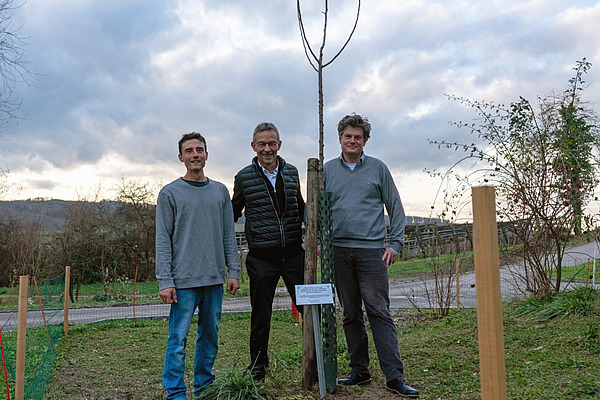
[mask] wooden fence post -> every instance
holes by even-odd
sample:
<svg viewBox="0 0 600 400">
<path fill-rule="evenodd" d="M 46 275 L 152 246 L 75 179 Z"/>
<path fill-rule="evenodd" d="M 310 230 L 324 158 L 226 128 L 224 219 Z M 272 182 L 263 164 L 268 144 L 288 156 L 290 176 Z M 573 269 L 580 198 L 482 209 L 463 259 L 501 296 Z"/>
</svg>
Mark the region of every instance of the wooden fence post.
<svg viewBox="0 0 600 400">
<path fill-rule="evenodd" d="M 15 400 L 24 400 L 24 385 L 25 363 L 27 316 L 28 296 L 29 276 L 20 276 L 19 293 L 18 316 L 17 338 L 16 359 L 15 386 Z"/>
<path fill-rule="evenodd" d="M 481 395 L 481 400 L 506 400 L 507 396 L 502 317 L 502 304 L 500 280 L 500 269 L 497 225 L 495 203 L 495 188 L 491 186 L 472 187 L 474 258 L 475 265 L 479 350 L 480 365 Z"/>
<path fill-rule="evenodd" d="M 456 310 L 459 311 L 460 309 L 460 261 L 457 257 L 456 262 Z"/>
<path fill-rule="evenodd" d="M 69 322 L 68 316 L 69 312 L 70 288 L 70 266 L 65 266 L 65 280 L 64 297 L 64 301 L 63 318 L 64 316 L 63 327 L 65 337 L 68 333 L 68 320 Z"/>
</svg>

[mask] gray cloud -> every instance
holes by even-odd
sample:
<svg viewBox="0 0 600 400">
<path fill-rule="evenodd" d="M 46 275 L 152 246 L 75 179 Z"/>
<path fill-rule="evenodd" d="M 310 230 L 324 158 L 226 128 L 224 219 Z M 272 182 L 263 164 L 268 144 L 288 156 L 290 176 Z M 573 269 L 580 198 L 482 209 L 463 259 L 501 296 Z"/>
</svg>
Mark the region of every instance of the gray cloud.
<svg viewBox="0 0 600 400">
<path fill-rule="evenodd" d="M 251 132 L 258 122 L 271 121 L 279 126 L 284 144 L 280 154 L 303 170 L 307 158 L 317 156 L 317 75 L 306 60 L 298 32 L 294 2 L 264 2 L 259 9 L 250 2 L 226 1 L 86 1 L 48 0 L 27 3 L 14 14 L 29 39 L 30 69 L 38 75 L 34 86 L 20 90 L 23 95 L 22 113 L 28 117 L 15 126 L 6 127 L 0 161 L 14 172 L 39 164 L 67 170 L 97 163 L 109 154 L 118 154 L 144 175 L 169 162 L 177 169 L 176 142 L 183 133 L 195 130 L 207 135 L 210 156 L 207 170 L 229 185 L 236 171 L 248 163 L 253 154 L 249 146 Z M 600 33 L 600 5 L 596 2 L 578 2 L 578 6 L 546 1 L 468 3 L 462 2 L 404 2 L 390 1 L 364 2 L 356 35 L 338 59 L 324 72 L 326 158 L 336 157 L 340 150 L 335 129 L 338 119 L 351 111 L 367 115 L 373 124 L 373 137 L 365 150 L 387 162 L 392 169 L 403 172 L 445 167 L 456 160 L 456 153 L 441 151 L 427 144 L 427 139 L 472 141 L 468 134 L 453 127 L 447 122 L 475 118 L 472 111 L 446 99 L 444 93 L 502 103 L 563 90 L 571 76 L 570 67 L 584 56 L 595 64 L 586 80 L 593 84 L 600 52 L 595 42 Z M 341 9 L 332 4 L 325 59 L 330 59 L 344 42 L 355 12 L 353 2 L 345 2 Z M 319 47 L 322 18 L 321 9 L 312 3 L 303 6 L 312 46 Z M 599 99 L 600 85 L 594 84 L 586 92 L 591 99 Z M 120 178 L 123 171 L 115 170 L 113 175 Z"/>
</svg>

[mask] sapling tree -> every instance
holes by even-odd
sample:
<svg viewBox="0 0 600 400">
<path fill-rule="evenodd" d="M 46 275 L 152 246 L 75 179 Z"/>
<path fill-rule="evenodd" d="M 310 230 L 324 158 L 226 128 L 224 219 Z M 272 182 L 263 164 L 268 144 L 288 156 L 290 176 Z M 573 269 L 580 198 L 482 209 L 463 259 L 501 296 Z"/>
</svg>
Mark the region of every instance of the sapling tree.
<svg viewBox="0 0 600 400">
<path fill-rule="evenodd" d="M 324 121 L 323 70 L 337 59 L 349 42 L 357 26 L 360 13 L 361 0 L 358 0 L 358 6 L 353 26 L 345 42 L 330 60 L 325 59 L 325 48 L 327 41 L 327 34 L 329 10 L 329 0 L 324 0 L 323 23 L 323 29 L 322 36 L 318 51 L 314 50 L 308 38 L 301 9 L 301 1 L 297 0 L 297 15 L 302 42 L 308 62 L 317 73 L 318 77 L 318 104 L 319 126 L 319 147 L 318 176 L 313 180 L 309 172 L 307 191 L 306 227 L 305 246 L 307 250 L 305 260 L 305 282 L 314 282 L 316 277 L 317 257 L 316 250 L 318 223 L 318 191 L 324 190 L 323 167 L 324 157 L 323 153 L 324 145 Z M 316 381 L 316 354 L 314 346 L 312 326 L 308 324 L 304 324 L 303 335 L 305 339 L 305 345 L 303 353 L 303 375 L 302 384 L 304 389 L 309 389 Z M 309 308 L 305 307 L 306 311 L 303 317 L 310 319 L 311 312 Z"/>
<path fill-rule="evenodd" d="M 322 173 L 323 164 L 324 134 L 324 108 L 323 85 L 323 70 L 337 59 L 349 43 L 356 29 L 360 14 L 361 0 L 358 0 L 356 16 L 355 17 L 352 28 L 348 35 L 346 40 L 332 58 L 326 60 L 324 53 L 327 41 L 328 16 L 329 12 L 329 0 L 324 0 L 323 23 L 323 31 L 320 45 L 317 52 L 312 47 L 308 39 L 304 24 L 301 8 L 301 1 L 297 0 L 297 14 L 302 42 L 307 59 L 312 68 L 317 72 L 318 78 L 318 107 L 319 129 L 319 169 Z"/>
</svg>

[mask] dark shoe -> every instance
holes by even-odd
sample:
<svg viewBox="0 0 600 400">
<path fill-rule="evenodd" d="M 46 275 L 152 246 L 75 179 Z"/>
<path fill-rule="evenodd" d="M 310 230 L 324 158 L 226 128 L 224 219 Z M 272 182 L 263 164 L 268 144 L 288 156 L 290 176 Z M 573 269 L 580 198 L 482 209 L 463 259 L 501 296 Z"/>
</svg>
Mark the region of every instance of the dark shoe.
<svg viewBox="0 0 600 400">
<path fill-rule="evenodd" d="M 367 373 L 362 373 L 353 371 L 344 379 L 338 379 L 338 384 L 351 386 L 356 385 L 365 385 L 370 383 L 371 381 L 370 373 L 366 372 Z"/>
<path fill-rule="evenodd" d="M 411 387 L 403 376 L 397 378 L 387 382 L 386 385 L 387 390 L 406 398 L 419 398 L 419 392 L 415 389 Z"/>
<path fill-rule="evenodd" d="M 265 380 L 266 372 L 266 368 L 264 367 L 253 367 L 255 368 L 251 368 L 251 375 L 254 381 L 257 382 L 264 382 Z"/>
</svg>

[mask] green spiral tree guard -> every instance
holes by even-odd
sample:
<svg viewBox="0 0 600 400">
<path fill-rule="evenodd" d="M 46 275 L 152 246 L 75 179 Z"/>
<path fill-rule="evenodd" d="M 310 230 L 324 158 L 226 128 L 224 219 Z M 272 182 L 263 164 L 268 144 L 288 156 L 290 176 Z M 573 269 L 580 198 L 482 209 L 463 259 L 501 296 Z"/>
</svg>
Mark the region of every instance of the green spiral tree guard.
<svg viewBox="0 0 600 400">
<path fill-rule="evenodd" d="M 333 240 L 331 206 L 331 192 L 319 192 L 319 227 L 321 242 L 321 282 L 334 284 L 333 253 Z M 322 317 L 323 357 L 326 389 L 335 389 L 337 385 L 337 334 L 334 304 L 322 304 Z"/>
</svg>

